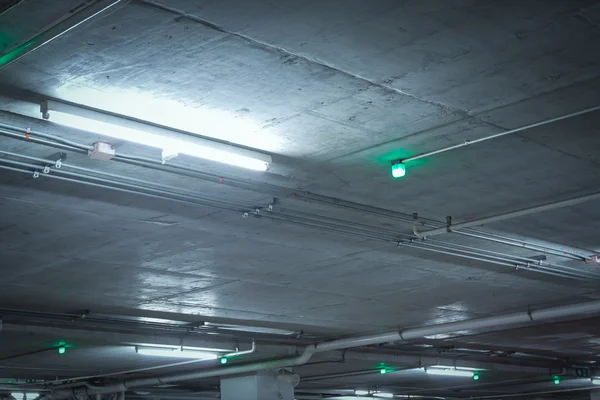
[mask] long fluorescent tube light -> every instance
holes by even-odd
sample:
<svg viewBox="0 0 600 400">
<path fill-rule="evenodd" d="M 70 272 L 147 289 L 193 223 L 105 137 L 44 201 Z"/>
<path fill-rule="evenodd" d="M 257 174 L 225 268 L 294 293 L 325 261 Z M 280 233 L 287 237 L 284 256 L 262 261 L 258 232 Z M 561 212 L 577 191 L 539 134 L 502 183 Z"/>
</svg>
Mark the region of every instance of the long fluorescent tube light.
<svg viewBox="0 0 600 400">
<path fill-rule="evenodd" d="M 354 392 L 356 396 L 368 396 L 370 393 L 370 391 L 368 390 L 355 390 Z"/>
<path fill-rule="evenodd" d="M 591 381 L 592 384 L 596 385 L 600 385 L 600 378 L 593 378 Z"/>
<path fill-rule="evenodd" d="M 245 168 L 262 171 L 266 171 L 273 159 L 267 154 L 194 135 L 189 135 L 165 128 L 141 122 L 122 116 L 106 113 L 99 110 L 77 106 L 53 100 L 44 100 L 41 105 L 42 116 L 46 119 L 59 124 L 117 139 L 157 148 L 162 150 L 163 160 L 169 159 L 181 154 L 214 161 Z"/>
<path fill-rule="evenodd" d="M 376 392 L 372 395 L 375 397 L 382 398 L 394 398 L 394 394 L 392 393 L 380 392 Z"/>
<path fill-rule="evenodd" d="M 277 335 L 295 336 L 302 332 L 273 328 L 261 327 L 249 326 L 226 324 L 221 324 L 208 322 L 204 322 L 203 326 L 213 328 L 224 330 L 238 331 L 242 332 L 257 333 Z"/>
<path fill-rule="evenodd" d="M 189 350 L 185 350 L 182 348 L 156 348 L 142 347 L 136 346 L 135 350 L 138 354 L 156 356 L 160 356 L 178 358 L 189 358 L 203 360 L 215 360 L 219 357 L 218 354 L 205 351 Z"/>
<path fill-rule="evenodd" d="M 474 376 L 474 372 L 470 371 L 454 369 L 431 368 L 426 368 L 425 370 L 427 374 L 436 375 L 454 376 L 459 377 L 472 377 Z"/>
</svg>

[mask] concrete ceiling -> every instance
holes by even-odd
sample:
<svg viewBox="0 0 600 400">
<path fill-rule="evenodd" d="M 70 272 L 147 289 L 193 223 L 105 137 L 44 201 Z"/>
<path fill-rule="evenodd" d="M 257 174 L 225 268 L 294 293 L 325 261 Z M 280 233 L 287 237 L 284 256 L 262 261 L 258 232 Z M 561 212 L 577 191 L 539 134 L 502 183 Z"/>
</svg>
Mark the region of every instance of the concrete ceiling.
<svg viewBox="0 0 600 400">
<path fill-rule="evenodd" d="M 548 254 L 546 262 L 587 275 L 580 281 L 486 261 L 393 244 L 412 234 L 411 213 L 442 224 L 448 214 L 457 222 L 596 192 L 600 181 L 600 111 L 411 162 L 406 178 L 394 181 L 389 174 L 390 161 L 600 105 L 600 3 L 589 0 L 562 2 L 527 1 L 494 3 L 477 1 L 336 1 L 151 0 L 124 2 L 0 70 L 0 122 L 33 129 L 90 145 L 99 136 L 40 119 L 39 99 L 51 97 L 265 151 L 274 156 L 270 171 L 261 174 L 180 155 L 172 164 L 203 171 L 193 177 L 124 162 L 91 160 L 75 151 L 68 151 L 68 164 L 179 188 L 225 206 L 194 205 L 0 170 L 1 223 L 0 303 L 5 323 L 56 330 L 26 328 L 0 333 L 0 375 L 8 380 L 61 378 L 100 374 L 161 363 L 155 358 L 141 360 L 119 335 L 130 331 L 164 340 L 165 320 L 186 325 L 207 321 L 287 329 L 304 333 L 298 337 L 262 336 L 256 357 L 281 355 L 283 350 L 324 339 L 461 320 L 600 299 L 597 265 Z M 414 341 L 402 348 L 385 346 L 380 354 L 343 359 L 334 354 L 297 369 L 302 378 L 377 369 L 377 360 L 396 354 L 442 354 L 492 364 L 560 366 L 594 362 L 600 358 L 599 318 L 499 331 L 472 331 Z M 368 373 L 303 382 L 297 390 L 307 396 L 353 394 L 353 388 L 381 388 L 398 394 L 449 397 L 476 397 L 557 390 L 545 374 L 496 373 L 492 368 L 483 382 L 469 383 L 456 378 L 434 379 L 413 369 L 384 375 Z M 480 231 L 591 256 L 600 252 L 598 200 L 484 226 Z M 52 26 L 81 2 L 25 0 L 0 15 L 0 54 Z M 429 243 L 499 253 L 504 257 L 533 257 L 541 252 L 448 233 Z M 46 159 L 60 150 L 0 135 L 0 150 Z M 213 397 L 219 380 L 186 382 L 154 397 L 184 396 L 183 389 Z M 157 150 L 122 141 L 113 143 L 119 153 L 158 158 Z M 61 339 L 75 345 L 64 358 L 37 350 L 50 348 Z M 586 395 L 587 382 L 569 377 L 559 389 L 578 389 L 568 396 Z M 93 324 L 63 316 L 83 310 L 100 317 Z M 273 214 L 254 217 L 252 211 L 275 203 Z M 138 326 L 147 318 L 162 318 L 155 326 Z M 388 364 L 404 370 L 408 365 L 390 357 Z M 111 340 L 91 340 L 101 332 L 111 332 Z M 246 346 L 252 334 L 237 334 Z M 201 340 L 221 340 L 221 332 Z M 138 322 L 126 327 L 125 317 Z"/>
</svg>

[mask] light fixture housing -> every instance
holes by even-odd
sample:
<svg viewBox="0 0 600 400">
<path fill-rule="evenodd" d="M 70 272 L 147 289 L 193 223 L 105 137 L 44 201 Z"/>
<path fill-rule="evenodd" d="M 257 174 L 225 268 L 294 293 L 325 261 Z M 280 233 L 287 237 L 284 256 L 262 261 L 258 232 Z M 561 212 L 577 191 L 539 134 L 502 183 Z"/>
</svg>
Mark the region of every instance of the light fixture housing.
<svg viewBox="0 0 600 400">
<path fill-rule="evenodd" d="M 181 154 L 259 171 L 266 171 L 273 160 L 270 155 L 216 140 L 144 122 L 123 116 L 60 101 L 47 99 L 43 101 L 40 108 L 43 118 L 62 125 L 114 138 L 160 149 L 163 162 Z"/>
<path fill-rule="evenodd" d="M 396 161 L 392 161 L 391 168 L 391 173 L 393 178 L 397 179 L 405 176 L 406 174 L 406 165 L 399 160 L 394 160 Z"/>
<path fill-rule="evenodd" d="M 475 373 L 473 371 L 463 370 L 452 368 L 429 367 L 424 369 L 426 373 L 432 375 L 454 376 L 457 377 L 473 377 Z"/>
<path fill-rule="evenodd" d="M 223 324 L 207 322 L 204 322 L 201 328 L 208 329 L 213 329 L 220 330 L 241 332 L 261 334 L 270 335 L 293 336 L 297 336 L 303 333 L 301 332 L 275 328 L 263 327 L 251 326 L 228 324 Z"/>
<path fill-rule="evenodd" d="M 216 360 L 220 356 L 216 353 L 206 351 L 185 349 L 182 347 L 174 347 L 170 348 L 162 347 L 146 347 L 136 346 L 135 349 L 138 354 L 154 356 L 159 356 L 177 358 L 189 358 L 201 360 Z"/>
<path fill-rule="evenodd" d="M 384 398 L 394 398 L 394 394 L 393 393 L 383 392 L 375 392 L 374 394 L 373 392 L 373 397 Z"/>
</svg>

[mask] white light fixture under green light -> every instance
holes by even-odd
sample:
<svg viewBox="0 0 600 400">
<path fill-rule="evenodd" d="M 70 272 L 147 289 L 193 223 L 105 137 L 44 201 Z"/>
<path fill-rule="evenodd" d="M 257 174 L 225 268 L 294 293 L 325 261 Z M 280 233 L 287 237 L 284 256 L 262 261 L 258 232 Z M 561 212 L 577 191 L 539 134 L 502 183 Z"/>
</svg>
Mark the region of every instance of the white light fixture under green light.
<svg viewBox="0 0 600 400">
<path fill-rule="evenodd" d="M 117 139 L 161 149 L 163 161 L 167 160 L 182 154 L 254 170 L 266 171 L 273 160 L 270 155 L 200 136 L 177 131 L 128 118 L 120 115 L 112 114 L 89 108 L 61 102 L 54 100 L 44 100 L 41 105 L 41 110 L 43 118 L 59 124 Z"/>
<path fill-rule="evenodd" d="M 189 358 L 201 360 L 216 360 L 219 355 L 215 353 L 204 351 L 192 350 L 184 349 L 181 347 L 174 348 L 156 347 L 144 347 L 136 346 L 135 349 L 138 354 L 154 356 L 158 356 L 178 358 Z"/>
<path fill-rule="evenodd" d="M 399 160 L 394 160 L 396 161 L 392 161 L 391 167 L 391 171 L 393 178 L 400 178 L 405 176 L 406 174 L 406 166 Z"/>
<path fill-rule="evenodd" d="M 424 369 L 427 374 L 436 375 L 452 376 L 459 377 L 474 377 L 474 372 L 472 371 L 456 369 L 430 367 Z"/>
<path fill-rule="evenodd" d="M 600 385 L 600 378 L 592 378 L 591 381 L 592 384 L 596 385 Z"/>
</svg>

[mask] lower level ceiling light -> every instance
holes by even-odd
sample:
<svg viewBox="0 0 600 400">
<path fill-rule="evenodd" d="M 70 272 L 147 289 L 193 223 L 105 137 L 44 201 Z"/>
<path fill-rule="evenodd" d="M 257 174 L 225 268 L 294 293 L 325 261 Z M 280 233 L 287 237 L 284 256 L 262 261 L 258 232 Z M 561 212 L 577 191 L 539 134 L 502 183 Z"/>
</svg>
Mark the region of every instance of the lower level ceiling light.
<svg viewBox="0 0 600 400">
<path fill-rule="evenodd" d="M 366 390 L 355 390 L 355 392 L 354 392 L 356 396 L 368 396 L 370 393 L 370 391 Z"/>
<path fill-rule="evenodd" d="M 438 368 L 432 367 L 428 367 L 430 368 L 425 368 L 426 374 L 437 375 L 453 376 L 460 377 L 473 377 L 474 373 L 473 371 L 454 369 Z"/>
<path fill-rule="evenodd" d="M 215 360 L 218 358 L 218 354 L 210 352 L 205 351 L 191 350 L 185 350 L 181 347 L 174 348 L 144 347 L 136 346 L 135 349 L 138 354 L 156 356 L 160 356 L 176 358 L 189 358 L 201 360 Z"/>
<path fill-rule="evenodd" d="M 375 397 L 382 398 L 394 398 L 394 394 L 393 393 L 381 392 L 376 392 L 372 395 Z"/>
<path fill-rule="evenodd" d="M 56 123 L 74 128 L 99 134 L 117 139 L 157 148 L 162 150 L 163 162 L 180 154 L 219 162 L 245 168 L 262 171 L 266 171 L 272 161 L 271 156 L 267 154 L 194 135 L 189 135 L 165 128 L 130 119 L 126 117 L 108 113 L 102 111 L 54 100 L 44 100 L 41 105 L 42 117 Z"/>
<path fill-rule="evenodd" d="M 595 385 L 600 385 L 600 378 L 592 378 L 591 383 Z"/>
</svg>

